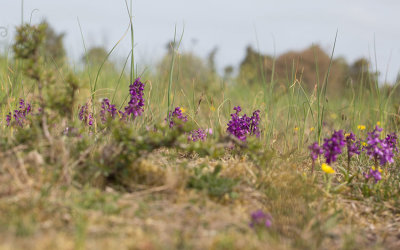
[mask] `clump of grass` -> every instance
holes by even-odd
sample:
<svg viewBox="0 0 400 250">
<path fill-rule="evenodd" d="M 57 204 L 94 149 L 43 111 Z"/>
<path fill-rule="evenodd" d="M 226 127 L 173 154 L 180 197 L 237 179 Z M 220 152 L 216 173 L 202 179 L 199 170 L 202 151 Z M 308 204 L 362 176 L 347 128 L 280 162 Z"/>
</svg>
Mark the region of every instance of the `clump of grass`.
<svg viewBox="0 0 400 250">
<path fill-rule="evenodd" d="M 219 176 L 222 167 L 219 165 L 216 166 L 213 171 L 208 173 L 204 173 L 205 165 L 195 168 L 194 171 L 193 176 L 190 177 L 187 184 L 189 188 L 193 188 L 199 190 L 205 190 L 211 197 L 221 198 L 227 195 L 234 198 L 237 194 L 233 192 L 233 188 L 237 185 L 237 180 L 231 179 L 224 177 Z"/>
</svg>

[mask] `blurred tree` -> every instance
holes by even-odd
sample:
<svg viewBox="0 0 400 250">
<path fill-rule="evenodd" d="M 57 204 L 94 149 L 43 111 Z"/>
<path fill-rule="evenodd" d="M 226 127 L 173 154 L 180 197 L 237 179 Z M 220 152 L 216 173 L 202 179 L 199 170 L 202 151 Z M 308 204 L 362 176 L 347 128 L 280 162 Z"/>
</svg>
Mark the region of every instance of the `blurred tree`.
<svg viewBox="0 0 400 250">
<path fill-rule="evenodd" d="M 234 70 L 233 66 L 229 65 L 225 67 L 224 70 L 224 78 L 227 79 L 231 78 Z"/>
<path fill-rule="evenodd" d="M 56 32 L 45 19 L 41 23 L 45 28 L 45 35 L 44 46 L 42 49 L 44 56 L 46 62 L 50 62 L 51 63 L 55 62 L 57 65 L 61 65 L 65 62 L 66 52 L 64 46 L 63 40 L 65 35 L 65 33 L 56 33 Z"/>
<path fill-rule="evenodd" d="M 208 55 L 208 65 L 212 73 L 216 74 L 217 68 L 216 70 L 216 65 L 215 58 L 218 51 L 218 47 L 215 47 L 215 48 L 211 50 L 211 51 Z"/>
<path fill-rule="evenodd" d="M 330 56 L 317 45 L 314 45 L 300 52 L 292 51 L 283 54 L 276 59 L 275 64 L 274 79 L 281 85 L 286 85 L 289 80 L 291 84 L 293 80 L 301 81 L 307 90 L 313 90 L 317 82 L 323 83 L 330 64 Z M 271 79 L 274 60 L 272 56 L 259 54 L 249 46 L 246 51 L 246 55 L 240 66 L 239 73 L 239 79 L 250 84 L 262 83 L 263 75 L 266 82 L 269 83 Z M 339 58 L 332 61 L 329 80 L 328 89 L 329 93 L 338 93 L 344 89 L 348 67 L 346 62 L 343 58 Z M 318 75 L 316 70 L 318 67 Z"/>
<path fill-rule="evenodd" d="M 213 66 L 211 66 L 207 63 L 200 57 L 191 52 L 181 52 L 176 56 L 174 75 L 173 73 L 173 80 L 179 80 L 175 82 L 183 87 L 184 86 L 192 86 L 193 83 L 195 83 L 195 88 L 200 91 L 209 90 L 212 82 L 215 78 L 215 74 L 213 70 Z M 160 61 L 156 67 L 158 75 L 167 80 L 170 72 L 171 60 L 173 49 L 177 46 L 173 42 L 169 42 L 166 46 L 167 52 Z M 213 51 L 209 54 L 212 55 Z M 214 54 L 217 52 L 215 50 Z"/>
<path fill-rule="evenodd" d="M 356 87 L 357 88 L 361 86 L 366 89 L 371 90 L 375 89 L 376 79 L 379 75 L 379 72 L 374 72 L 371 67 L 371 65 L 368 59 L 364 58 L 358 58 L 351 66 L 349 72 L 349 77 Z"/>
<path fill-rule="evenodd" d="M 88 59 L 90 63 L 97 64 L 101 64 L 106 58 L 108 54 L 108 53 L 105 49 L 105 48 L 97 46 L 98 47 L 93 47 L 87 50 L 87 54 L 83 55 L 81 60 L 86 64 Z"/>
<path fill-rule="evenodd" d="M 105 59 L 107 59 L 108 54 L 109 52 L 103 47 L 99 46 L 95 46 L 87 50 L 87 54 L 84 54 L 81 58 L 82 62 L 86 65 L 88 60 L 90 64 L 95 66 L 98 67 L 105 62 L 104 63 L 103 68 L 111 71 L 115 71 L 116 69 L 115 65 L 112 61 L 108 60 L 104 62 Z"/>
<path fill-rule="evenodd" d="M 318 45 L 313 45 L 308 48 L 299 52 L 289 52 L 282 55 L 276 60 L 276 73 L 278 79 L 283 79 L 294 74 L 296 79 L 302 82 L 306 88 L 310 90 L 314 89 L 317 83 L 322 85 L 324 82 L 328 71 L 331 59 L 329 55 Z M 346 62 L 341 59 L 333 59 L 331 65 L 327 89 L 329 94 L 338 94 L 344 91 L 346 74 L 348 67 Z"/>
<path fill-rule="evenodd" d="M 177 49 L 178 43 L 173 41 L 169 41 L 166 45 L 165 48 L 167 49 L 168 53 L 169 54 L 173 52 L 173 51 Z"/>
<path fill-rule="evenodd" d="M 396 79 L 393 85 L 394 91 L 394 98 L 397 98 L 395 99 L 400 100 L 399 97 L 400 99 L 400 72 L 398 72 Z M 398 102 L 399 103 L 400 105 L 400 102 Z"/>
<path fill-rule="evenodd" d="M 363 75 L 367 75 L 369 71 L 370 65 L 370 63 L 368 59 L 364 58 L 359 58 L 351 65 L 349 75 L 353 80 L 359 80 Z"/>
<path fill-rule="evenodd" d="M 262 55 L 256 51 L 249 45 L 246 49 L 246 55 L 240 65 L 238 78 L 240 82 L 246 82 L 250 84 L 262 83 L 262 78 L 261 69 L 263 69 L 265 79 L 268 81 L 270 78 L 272 71 L 273 57 L 266 55 Z"/>
</svg>

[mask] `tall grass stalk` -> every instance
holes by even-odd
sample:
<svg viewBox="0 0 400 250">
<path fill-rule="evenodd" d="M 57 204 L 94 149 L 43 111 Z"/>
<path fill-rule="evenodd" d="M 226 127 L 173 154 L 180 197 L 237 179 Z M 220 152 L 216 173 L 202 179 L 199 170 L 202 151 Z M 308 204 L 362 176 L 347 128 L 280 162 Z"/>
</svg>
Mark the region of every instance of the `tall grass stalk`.
<svg viewBox="0 0 400 250">
<path fill-rule="evenodd" d="M 109 57 L 115 49 L 125 37 L 127 34 L 129 30 L 129 26 L 128 28 L 124 34 L 116 43 L 108 53 L 102 62 L 98 69 L 94 83 L 92 94 L 92 100 L 94 100 L 94 95 L 97 89 L 97 84 L 99 76 L 102 71 L 102 69 L 104 65 L 109 58 Z M 132 53 L 133 55 L 133 52 Z"/>
<path fill-rule="evenodd" d="M 337 40 L 338 32 L 337 30 L 336 33 L 332 50 L 330 58 L 330 60 L 327 72 L 324 79 L 323 85 L 320 88 L 320 85 L 317 81 L 317 111 L 318 111 L 317 115 L 318 119 L 317 118 L 318 123 L 317 130 L 317 139 L 318 143 L 321 143 L 321 138 L 323 122 L 324 117 L 325 113 L 325 104 L 327 103 L 326 94 L 327 88 L 329 81 L 330 70 L 332 65 L 333 57 L 335 50 Z M 319 78 L 318 74 L 317 76 L 317 80 Z M 323 100 L 321 104 L 321 99 Z"/>
<path fill-rule="evenodd" d="M 259 68 L 261 76 L 261 83 L 263 87 L 264 97 L 264 102 L 265 108 L 264 106 L 265 117 L 268 118 L 268 116 L 269 118 L 271 97 L 270 92 L 268 89 L 268 84 L 267 84 L 265 75 L 264 71 L 265 65 L 264 66 L 264 61 L 261 54 L 257 31 L 255 28 L 255 33 L 257 48 L 259 63 Z M 270 128 L 267 119 L 266 119 L 265 123 L 264 128 L 266 132 L 264 134 L 264 139 L 269 142 Z M 270 82 L 270 88 L 272 84 L 272 82 Z M 273 79 L 273 72 L 271 78 Z"/>
<path fill-rule="evenodd" d="M 176 32 L 177 30 L 175 25 L 174 33 L 174 37 L 173 44 L 171 44 L 172 48 L 171 49 L 172 52 L 171 61 L 169 73 L 169 77 L 168 90 L 167 94 L 168 94 L 167 98 L 168 102 L 167 113 L 167 119 L 169 119 L 169 114 L 172 107 L 171 106 L 171 94 L 173 78 L 174 67 L 176 56 L 176 54 L 179 48 L 183 38 L 184 33 L 184 29 L 183 29 L 178 45 L 176 45 Z"/>
<path fill-rule="evenodd" d="M 80 23 L 79 18 L 77 18 L 77 20 L 80 31 L 82 41 L 85 53 L 85 57 L 86 63 L 87 72 L 89 79 L 90 90 L 91 94 L 90 96 L 92 97 L 92 93 L 94 92 L 92 84 L 91 70 L 90 63 L 87 51 L 87 49 L 83 33 L 81 24 Z"/>
<path fill-rule="evenodd" d="M 374 37 L 374 56 L 375 64 L 374 81 L 374 85 L 376 93 L 377 101 L 378 101 L 379 113 L 379 120 L 382 121 L 383 121 L 383 113 L 382 106 L 381 95 L 379 87 L 378 70 L 378 64 L 376 50 L 376 43 L 375 34 Z"/>
<path fill-rule="evenodd" d="M 134 36 L 133 17 L 133 13 L 132 0 L 130 1 L 130 5 L 128 7 L 128 3 L 127 0 L 125 0 L 126 7 L 127 13 L 128 11 L 130 26 L 131 44 L 131 57 L 130 72 L 129 77 L 130 75 L 130 84 L 132 84 L 135 78 L 135 66 L 134 47 L 135 47 L 134 40 Z"/>
<path fill-rule="evenodd" d="M 124 63 L 123 67 L 121 71 L 121 73 L 116 86 L 115 87 L 111 103 L 114 103 L 114 101 L 117 91 L 118 91 L 121 80 L 123 78 L 126 66 L 128 62 L 129 58 L 130 58 L 133 51 L 131 50 L 126 59 Z"/>
<path fill-rule="evenodd" d="M 21 0 L 21 25 L 23 25 L 24 21 L 24 0 Z"/>
</svg>

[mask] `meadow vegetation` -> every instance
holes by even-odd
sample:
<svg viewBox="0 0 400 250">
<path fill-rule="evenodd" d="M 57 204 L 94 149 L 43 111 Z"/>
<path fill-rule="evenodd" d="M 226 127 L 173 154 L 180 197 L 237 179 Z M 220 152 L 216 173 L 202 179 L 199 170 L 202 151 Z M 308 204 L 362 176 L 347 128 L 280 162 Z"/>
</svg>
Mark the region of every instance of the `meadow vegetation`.
<svg viewBox="0 0 400 250">
<path fill-rule="evenodd" d="M 17 28 L 14 44 L 0 54 L 0 249 L 320 249 L 398 249 L 400 245 L 400 175 L 396 133 L 400 123 L 398 82 L 391 85 L 378 83 L 378 75 L 366 58 L 349 65 L 344 59 L 334 57 L 334 51 L 327 52 L 315 45 L 301 52 L 289 52 L 276 58 L 261 54 L 250 47 L 235 76 L 231 67 L 227 67 L 224 76 L 217 73 L 214 60 L 215 50 L 206 61 L 192 53 L 179 51 L 180 40 L 175 39 L 158 65 L 150 65 L 141 73 L 135 66 L 133 49 L 120 68 L 107 59 L 112 52 L 99 48 L 88 48 L 84 56 L 82 68 L 73 68 L 67 62 L 61 34 L 56 34 L 47 22 L 36 25 L 24 24 Z"/>
</svg>

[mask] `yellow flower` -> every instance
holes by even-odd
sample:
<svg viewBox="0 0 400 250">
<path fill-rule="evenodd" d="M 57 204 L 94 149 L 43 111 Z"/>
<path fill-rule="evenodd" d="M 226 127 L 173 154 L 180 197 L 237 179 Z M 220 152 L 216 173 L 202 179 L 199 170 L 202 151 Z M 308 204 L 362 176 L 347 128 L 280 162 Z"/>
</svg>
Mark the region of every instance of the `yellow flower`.
<svg viewBox="0 0 400 250">
<path fill-rule="evenodd" d="M 312 127 L 310 128 L 310 132 L 312 132 L 316 129 L 313 127 Z"/>
<path fill-rule="evenodd" d="M 300 128 L 296 126 L 295 128 L 294 126 L 294 130 L 296 133 L 299 129 Z"/>
<path fill-rule="evenodd" d="M 334 174 L 335 172 L 335 171 L 332 167 L 325 163 L 324 162 L 321 166 L 321 168 L 325 173 L 330 174 Z"/>
<path fill-rule="evenodd" d="M 378 170 L 381 174 L 383 170 L 379 167 Z M 375 166 L 372 166 L 372 170 L 375 171 L 376 170 Z"/>
<path fill-rule="evenodd" d="M 345 136 L 345 137 L 349 137 L 350 135 L 350 133 L 346 133 Z"/>
<path fill-rule="evenodd" d="M 365 146 L 369 145 L 365 142 L 360 143 L 363 145 L 361 146 Z"/>
<path fill-rule="evenodd" d="M 210 109 L 213 113 L 215 110 L 216 110 L 214 106 L 211 106 Z"/>
<path fill-rule="evenodd" d="M 377 126 L 381 126 L 381 122 L 379 120 L 376 124 Z"/>
<path fill-rule="evenodd" d="M 182 113 L 185 113 L 186 110 L 185 109 L 181 107 L 180 109 Z"/>
<path fill-rule="evenodd" d="M 362 130 L 361 131 L 366 129 L 366 126 L 364 125 L 358 125 L 357 128 L 358 130 Z"/>
</svg>

